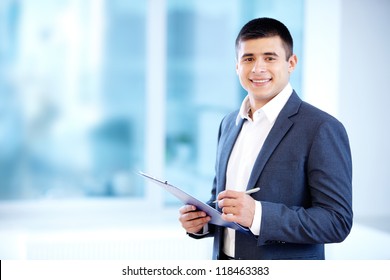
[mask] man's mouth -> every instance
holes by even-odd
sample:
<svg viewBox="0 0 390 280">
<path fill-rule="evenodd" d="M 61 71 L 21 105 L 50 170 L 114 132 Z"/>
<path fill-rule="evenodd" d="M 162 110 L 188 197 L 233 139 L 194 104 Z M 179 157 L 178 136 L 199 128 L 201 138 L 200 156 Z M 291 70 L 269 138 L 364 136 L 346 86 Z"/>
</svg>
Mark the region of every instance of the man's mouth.
<svg viewBox="0 0 390 280">
<path fill-rule="evenodd" d="M 267 79 L 250 79 L 250 80 L 252 83 L 261 85 L 269 82 L 270 80 L 271 82 L 271 78 Z"/>
</svg>

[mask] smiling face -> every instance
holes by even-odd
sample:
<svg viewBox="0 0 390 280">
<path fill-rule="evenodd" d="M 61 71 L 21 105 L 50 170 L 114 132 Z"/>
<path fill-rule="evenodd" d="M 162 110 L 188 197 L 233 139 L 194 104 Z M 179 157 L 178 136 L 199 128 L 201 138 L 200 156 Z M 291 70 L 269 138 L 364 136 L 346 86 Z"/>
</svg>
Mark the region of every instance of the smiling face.
<svg viewBox="0 0 390 280">
<path fill-rule="evenodd" d="M 268 37 L 256 39 L 251 39 L 240 42 L 237 53 L 237 59 L 236 70 L 242 87 L 248 92 L 251 108 L 253 112 L 262 107 L 274 97 L 282 91 L 289 81 L 290 74 L 294 71 L 297 61 L 296 54 L 286 59 L 286 52 L 282 41 L 278 35 L 272 37 Z"/>
</svg>

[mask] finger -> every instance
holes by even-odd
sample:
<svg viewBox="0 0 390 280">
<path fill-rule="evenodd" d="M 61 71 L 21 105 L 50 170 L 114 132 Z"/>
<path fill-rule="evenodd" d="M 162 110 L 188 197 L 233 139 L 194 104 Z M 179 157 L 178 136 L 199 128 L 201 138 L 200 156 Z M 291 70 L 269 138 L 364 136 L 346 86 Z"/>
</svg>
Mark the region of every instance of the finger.
<svg viewBox="0 0 390 280">
<path fill-rule="evenodd" d="M 235 215 L 237 214 L 237 209 L 234 207 L 223 207 L 222 209 L 222 213 L 226 214 Z"/>
<path fill-rule="evenodd" d="M 210 221 L 211 218 L 208 216 L 205 217 L 197 218 L 196 219 L 186 220 L 183 222 L 182 221 L 182 226 L 187 232 L 191 233 L 195 233 L 200 231 L 204 226 L 206 224 Z"/>
<path fill-rule="evenodd" d="M 207 215 L 205 212 L 201 211 L 191 211 L 189 212 L 185 212 L 185 213 L 180 215 L 179 217 L 179 221 L 183 224 L 186 223 L 203 218 L 207 217 Z"/>
<path fill-rule="evenodd" d="M 237 203 L 236 199 L 229 198 L 225 198 L 221 200 L 219 200 L 218 204 L 219 208 L 228 207 L 235 207 Z"/>
<path fill-rule="evenodd" d="M 182 206 L 179 210 L 179 213 L 182 214 L 183 214 L 197 210 L 196 209 L 196 207 L 192 205 L 186 205 Z"/>
<path fill-rule="evenodd" d="M 209 222 L 210 218 L 210 217 L 205 216 L 207 217 L 196 218 L 198 219 L 187 220 L 183 223 L 183 227 L 184 225 L 186 229 L 187 228 L 202 227 Z"/>
<path fill-rule="evenodd" d="M 230 214 L 222 213 L 221 216 L 222 219 L 228 222 L 236 222 L 238 221 L 237 216 L 236 216 L 232 214 Z"/>
<path fill-rule="evenodd" d="M 217 199 L 220 200 L 227 198 L 237 198 L 242 195 L 242 192 L 240 192 L 232 190 L 227 190 L 220 192 L 218 195 Z"/>
</svg>

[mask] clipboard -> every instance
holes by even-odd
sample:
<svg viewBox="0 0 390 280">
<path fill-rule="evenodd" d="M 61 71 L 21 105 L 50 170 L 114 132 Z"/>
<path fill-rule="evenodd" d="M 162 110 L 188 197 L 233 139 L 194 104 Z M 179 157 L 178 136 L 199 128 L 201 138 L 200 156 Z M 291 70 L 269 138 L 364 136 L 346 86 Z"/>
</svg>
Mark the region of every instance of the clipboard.
<svg viewBox="0 0 390 280">
<path fill-rule="evenodd" d="M 209 205 L 204 203 L 192 196 L 188 194 L 179 188 L 172 185 L 167 182 L 169 181 L 163 181 L 158 179 L 154 177 L 139 171 L 138 174 L 158 185 L 176 197 L 180 200 L 185 204 L 193 205 L 199 210 L 206 212 L 211 218 L 209 223 L 220 226 L 232 228 L 232 229 L 243 232 L 248 233 L 249 229 L 240 225 L 237 223 L 224 221 L 221 216 L 221 213 L 214 208 Z"/>
</svg>

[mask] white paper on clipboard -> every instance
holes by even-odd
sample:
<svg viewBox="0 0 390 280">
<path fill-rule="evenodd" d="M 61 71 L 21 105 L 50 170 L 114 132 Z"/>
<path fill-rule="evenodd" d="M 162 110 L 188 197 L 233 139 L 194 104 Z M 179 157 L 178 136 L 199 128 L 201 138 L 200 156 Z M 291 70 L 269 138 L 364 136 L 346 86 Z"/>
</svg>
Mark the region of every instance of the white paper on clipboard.
<svg viewBox="0 0 390 280">
<path fill-rule="evenodd" d="M 160 186 L 183 202 L 184 204 L 188 204 L 193 205 L 199 210 L 206 212 L 211 218 L 209 223 L 225 227 L 227 227 L 243 232 L 247 232 L 250 230 L 247 228 L 242 226 L 237 223 L 224 221 L 221 216 L 221 213 L 209 205 L 202 202 L 190 195 L 185 192 L 179 188 L 172 185 L 165 181 L 157 179 L 154 177 L 139 171 L 138 174 L 148 179 L 154 183 Z"/>
</svg>

